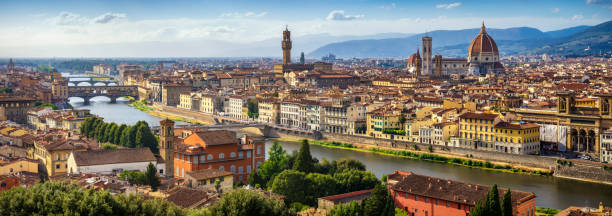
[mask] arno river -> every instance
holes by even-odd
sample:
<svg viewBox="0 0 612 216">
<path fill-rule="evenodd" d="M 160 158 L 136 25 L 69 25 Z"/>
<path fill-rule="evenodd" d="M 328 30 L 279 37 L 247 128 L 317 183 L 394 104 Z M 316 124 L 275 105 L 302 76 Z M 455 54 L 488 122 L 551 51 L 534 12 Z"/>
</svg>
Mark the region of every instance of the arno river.
<svg viewBox="0 0 612 216">
<path fill-rule="evenodd" d="M 606 205 L 612 205 L 612 185 L 608 185 L 584 182 L 560 178 L 514 174 L 483 170 L 430 162 L 421 161 L 347 150 L 327 148 L 311 144 L 311 152 L 313 156 L 322 159 L 334 160 L 344 158 L 354 158 L 364 163 L 369 171 L 373 172 L 379 177 L 397 170 L 411 171 L 415 173 L 455 180 L 487 185 L 497 184 L 501 187 L 506 187 L 536 193 L 536 205 L 546 207 L 561 209 L 571 205 L 596 207 L 601 200 Z M 160 118 L 150 115 L 127 105 L 125 101 L 120 100 L 115 104 L 110 104 L 108 98 L 102 97 L 92 98 L 90 105 L 84 106 L 82 100 L 78 98 L 71 98 L 70 102 L 75 109 L 90 109 L 92 113 L 101 116 L 107 121 L 112 121 L 118 123 L 132 124 L 140 120 L 145 120 L 151 125 L 159 125 Z M 299 149 L 299 143 L 289 142 L 282 142 L 284 149 L 290 152 Z M 267 150 L 272 143 L 270 140 L 266 142 Z"/>
</svg>

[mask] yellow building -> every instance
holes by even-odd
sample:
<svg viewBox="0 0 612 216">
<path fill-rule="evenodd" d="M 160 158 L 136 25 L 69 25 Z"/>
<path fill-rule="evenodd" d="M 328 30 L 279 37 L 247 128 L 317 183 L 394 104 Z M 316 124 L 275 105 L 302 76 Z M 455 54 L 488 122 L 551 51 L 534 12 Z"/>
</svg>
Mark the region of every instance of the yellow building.
<svg viewBox="0 0 612 216">
<path fill-rule="evenodd" d="M 86 150 L 86 146 L 82 143 L 77 141 L 63 138 L 58 138 L 55 140 L 46 140 L 42 139 L 34 141 L 33 155 L 35 160 L 39 160 L 43 164 L 46 169 L 48 175 L 52 176 L 60 174 L 65 174 L 67 171 L 68 164 L 67 162 L 68 158 L 72 151 L 82 151 Z"/>
<path fill-rule="evenodd" d="M 0 161 L 0 175 L 10 175 L 22 172 L 37 173 L 38 173 L 38 162 L 30 159 L 22 158 L 21 158 L 11 161 L 3 162 L 5 161 Z"/>
<path fill-rule="evenodd" d="M 215 108 L 217 105 L 216 101 L 215 100 L 215 95 L 203 95 L 202 94 L 201 99 L 200 111 L 207 114 L 211 114 L 211 115 L 215 113 Z"/>
<path fill-rule="evenodd" d="M 459 116 L 459 138 L 458 143 L 454 143 L 455 147 L 459 147 L 477 149 L 490 150 L 494 149 L 494 145 L 495 137 L 494 127 L 501 119 L 501 115 L 497 114 L 468 112 L 463 114 Z"/>
<path fill-rule="evenodd" d="M 366 134 L 373 137 L 378 138 L 390 138 L 390 135 L 399 135 L 406 136 L 403 126 L 401 112 L 401 110 L 388 107 L 382 107 L 377 109 L 366 114 Z M 390 132 L 393 130 L 394 132 Z"/>
<path fill-rule="evenodd" d="M 532 154 L 540 151 L 540 126 L 536 124 L 519 121 L 515 121 L 513 122 L 500 122 L 494 126 L 495 134 L 495 150 L 501 152 L 516 154 Z"/>
</svg>

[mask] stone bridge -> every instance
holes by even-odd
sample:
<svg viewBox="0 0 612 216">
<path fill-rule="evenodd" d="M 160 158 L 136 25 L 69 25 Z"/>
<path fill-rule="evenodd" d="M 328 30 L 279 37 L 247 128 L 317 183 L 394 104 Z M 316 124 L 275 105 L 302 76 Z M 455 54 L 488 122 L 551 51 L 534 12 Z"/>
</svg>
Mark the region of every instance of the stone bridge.
<svg viewBox="0 0 612 216">
<path fill-rule="evenodd" d="M 68 93 L 69 97 L 79 97 L 84 99 L 84 104 L 89 104 L 89 100 L 94 97 L 101 96 L 105 96 L 111 99 L 111 103 L 116 103 L 116 99 L 120 97 L 129 96 L 136 98 L 138 98 L 138 90 L 137 86 L 68 86 Z"/>
<path fill-rule="evenodd" d="M 68 83 L 77 86 L 81 83 L 88 83 L 92 86 L 94 86 L 96 84 L 101 83 L 105 85 L 105 86 L 109 84 L 113 83 L 117 84 L 118 82 L 111 77 L 106 78 L 90 77 L 69 77 L 69 79 Z M 80 80 L 75 80 L 75 79 L 79 79 Z M 87 80 L 82 80 L 82 79 L 86 79 Z"/>
</svg>

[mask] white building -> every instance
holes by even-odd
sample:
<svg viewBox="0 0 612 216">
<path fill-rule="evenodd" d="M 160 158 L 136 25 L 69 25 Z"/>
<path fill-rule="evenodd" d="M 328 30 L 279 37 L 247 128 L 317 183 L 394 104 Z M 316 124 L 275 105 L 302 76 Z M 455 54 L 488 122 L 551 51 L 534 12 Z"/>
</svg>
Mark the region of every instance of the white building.
<svg viewBox="0 0 612 216">
<path fill-rule="evenodd" d="M 612 130 L 608 130 L 600 134 L 600 161 L 603 162 L 608 162 L 608 163 L 612 162 Z"/>
<path fill-rule="evenodd" d="M 120 172 L 126 170 L 145 172 L 149 163 L 153 163 L 156 167 L 160 175 L 164 175 L 164 169 L 165 167 L 163 162 L 158 162 L 158 160 L 149 148 L 128 148 L 124 149 L 108 149 L 100 150 L 76 151 L 71 153 L 68 159 L 68 173 L 75 174 L 85 174 L 89 173 L 96 174 L 111 174 Z"/>
<path fill-rule="evenodd" d="M 243 107 L 245 107 L 248 101 L 249 100 L 245 97 L 239 96 L 233 96 L 229 98 L 229 107 L 228 112 L 230 117 L 232 118 L 239 119 L 243 119 L 243 114 L 242 116 L 243 111 Z"/>
<path fill-rule="evenodd" d="M 300 115 L 301 111 L 300 104 L 296 102 L 282 102 L 280 105 L 280 124 L 285 127 L 296 128 L 300 128 L 301 123 L 300 120 Z"/>
</svg>

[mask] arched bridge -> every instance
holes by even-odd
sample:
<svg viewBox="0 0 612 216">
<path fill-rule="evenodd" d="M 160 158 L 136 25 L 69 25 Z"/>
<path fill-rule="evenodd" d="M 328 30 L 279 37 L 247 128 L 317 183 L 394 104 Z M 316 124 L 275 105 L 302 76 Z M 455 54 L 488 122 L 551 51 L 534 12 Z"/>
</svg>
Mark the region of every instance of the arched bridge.
<svg viewBox="0 0 612 216">
<path fill-rule="evenodd" d="M 89 104 L 89 100 L 94 97 L 99 96 L 105 96 L 110 98 L 112 103 L 116 103 L 116 99 L 120 97 L 129 96 L 136 98 L 138 97 L 138 86 L 69 86 L 68 91 L 69 97 L 79 97 L 84 99 L 84 104 Z"/>
<path fill-rule="evenodd" d="M 68 83 L 77 86 L 81 83 L 88 83 L 92 86 L 94 86 L 94 84 L 101 83 L 105 85 L 107 85 L 111 83 L 113 83 L 117 84 L 117 81 L 113 79 L 115 78 L 110 77 L 106 78 L 90 77 L 69 77 L 69 79 Z"/>
</svg>

